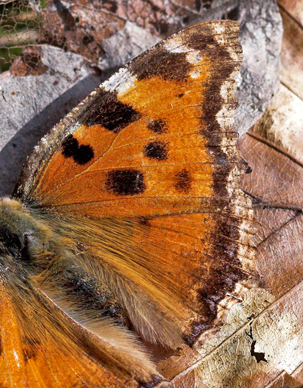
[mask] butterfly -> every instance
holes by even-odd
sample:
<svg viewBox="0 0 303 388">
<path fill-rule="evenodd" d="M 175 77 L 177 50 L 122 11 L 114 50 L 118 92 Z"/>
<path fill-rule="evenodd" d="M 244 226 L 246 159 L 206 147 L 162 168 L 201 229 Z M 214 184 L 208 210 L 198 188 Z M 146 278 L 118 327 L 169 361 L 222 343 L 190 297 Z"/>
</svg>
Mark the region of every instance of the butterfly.
<svg viewBox="0 0 303 388">
<path fill-rule="evenodd" d="M 0 206 L 0 387 L 153 387 L 166 380 L 156 368 L 152 346 L 174 351 L 181 346 L 191 346 L 206 333 L 214 331 L 219 327 L 231 305 L 249 288 L 254 275 L 253 251 L 249 242 L 252 213 L 250 200 L 240 190 L 241 177 L 247 168 L 237 149 L 237 135 L 232 129 L 232 119 L 236 108 L 235 91 L 241 60 L 241 47 L 238 40 L 238 23 L 230 21 L 217 21 L 191 26 L 165 40 L 137 57 L 94 91 L 41 140 L 26 163 L 12 198 L 1 198 Z"/>
</svg>

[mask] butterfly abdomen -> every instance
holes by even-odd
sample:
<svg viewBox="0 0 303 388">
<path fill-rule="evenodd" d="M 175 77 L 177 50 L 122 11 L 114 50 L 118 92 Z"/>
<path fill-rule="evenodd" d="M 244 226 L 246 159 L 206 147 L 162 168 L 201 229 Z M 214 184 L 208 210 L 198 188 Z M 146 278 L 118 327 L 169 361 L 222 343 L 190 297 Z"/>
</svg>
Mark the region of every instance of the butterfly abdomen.
<svg viewBox="0 0 303 388">
<path fill-rule="evenodd" d="M 11 297 L 18 317 L 24 324 L 20 333 L 21 344 L 26 362 L 40 352 L 41 344 L 45 344 L 50 338 L 55 337 L 59 339 L 58 345 L 65 347 L 66 336 L 73 339 L 73 346 L 64 350 L 76 357 L 82 350 L 97 359 L 104 360 L 104 352 L 110 362 L 108 367 L 114 371 L 117 367 L 125 369 L 129 372 L 137 374 L 138 379 L 149 380 L 156 372 L 143 346 L 139 344 L 137 337 L 129 330 L 131 324 L 127 311 L 106 283 L 106 278 L 95 273 L 89 262 L 90 248 L 81 242 L 79 230 L 84 230 L 83 219 L 62 221 L 60 228 L 50 215 L 24 206 L 16 200 L 5 198 L 0 200 L 0 282 L 4 281 L 7 286 L 7 292 Z M 56 310 L 49 310 L 49 300 L 56 304 Z M 28 340 L 32 341 L 32 345 L 28 346 Z M 68 315 L 62 319 L 63 312 Z M 101 341 L 97 348 L 95 342 Z"/>
<path fill-rule="evenodd" d="M 70 307 L 75 313 L 80 312 L 84 320 L 88 320 L 107 317 L 112 319 L 113 323 L 123 326 L 129 326 L 129 321 L 122 307 L 108 287 L 104 284 L 100 284 L 92 274 L 88 274 L 81 266 L 81 261 L 85 261 L 85 250 L 78 244 L 67 233 L 56 230 L 36 215 L 32 215 L 30 211 L 18 202 L 7 198 L 2 200 L 0 204 L 1 217 L 0 224 L 0 235 L 1 251 L 7 254 L 10 259 L 6 264 L 10 268 L 19 267 L 24 276 L 31 276 L 33 281 L 63 307 Z M 9 280 L 13 281 L 11 276 Z"/>
</svg>

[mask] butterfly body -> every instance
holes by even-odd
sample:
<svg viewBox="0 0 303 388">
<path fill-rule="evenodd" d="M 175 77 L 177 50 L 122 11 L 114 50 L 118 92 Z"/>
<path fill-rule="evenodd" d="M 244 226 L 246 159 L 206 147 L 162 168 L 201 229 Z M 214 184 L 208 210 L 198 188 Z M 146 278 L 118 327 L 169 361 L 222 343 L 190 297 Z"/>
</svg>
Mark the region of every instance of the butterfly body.
<svg viewBox="0 0 303 388">
<path fill-rule="evenodd" d="M 2 356 L 0 366 L 5 371 L 0 380 L 3 386 L 17 386 L 10 373 L 17 371 L 27 387 L 70 387 L 91 386 L 95 387 L 154 386 L 164 381 L 146 348 L 152 344 L 173 351 L 182 346 L 192 346 L 204 334 L 217 329 L 235 300 L 229 294 L 241 297 L 254 280 L 253 252 L 249 243 L 249 232 L 252 216 L 250 200 L 239 189 L 241 177 L 246 167 L 237 150 L 237 137 L 231 126 L 236 105 L 234 93 L 241 57 L 237 24 L 233 22 L 214 22 L 191 27 L 169 38 L 131 62 L 93 92 L 46 136 L 35 149 L 24 169 L 13 199 L 1 199 L 0 204 L 0 246 L 1 298 L 12 316 L 14 345 L 8 339 L 9 325 L 0 319 L 2 346 L 8 353 L 22 355 L 23 361 Z M 56 354 L 65 364 L 68 377 L 64 377 L 64 367 L 56 364 Z"/>
</svg>

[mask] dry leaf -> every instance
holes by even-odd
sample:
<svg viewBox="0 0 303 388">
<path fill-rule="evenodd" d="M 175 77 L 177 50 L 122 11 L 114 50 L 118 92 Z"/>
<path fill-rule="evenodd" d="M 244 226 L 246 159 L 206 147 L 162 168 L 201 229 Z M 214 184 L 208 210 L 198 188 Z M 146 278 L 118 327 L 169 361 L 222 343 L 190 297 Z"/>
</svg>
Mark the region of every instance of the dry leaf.
<svg viewBox="0 0 303 388">
<path fill-rule="evenodd" d="M 293 373 L 303 363 L 303 311 L 302 307 L 303 301 L 303 217 L 302 213 L 303 201 L 303 166 L 295 158 L 272 143 L 250 132 L 241 138 L 240 147 L 243 155 L 252 168 L 252 173 L 245 176 L 242 189 L 253 199 L 256 221 L 256 231 L 254 242 L 257 248 L 256 260 L 262 279 L 263 289 L 251 289 L 241 303 L 235 305 L 228 314 L 227 321 L 216 337 L 199 341 L 192 351 L 186 348 L 180 349 L 179 354 L 159 363 L 161 372 L 173 382 L 175 388 L 199 387 L 204 388 L 221 388 L 225 387 L 242 388 L 255 388 L 274 387 L 273 382 L 283 373 Z M 290 382 L 279 379 L 275 383 L 282 387 Z"/>
</svg>

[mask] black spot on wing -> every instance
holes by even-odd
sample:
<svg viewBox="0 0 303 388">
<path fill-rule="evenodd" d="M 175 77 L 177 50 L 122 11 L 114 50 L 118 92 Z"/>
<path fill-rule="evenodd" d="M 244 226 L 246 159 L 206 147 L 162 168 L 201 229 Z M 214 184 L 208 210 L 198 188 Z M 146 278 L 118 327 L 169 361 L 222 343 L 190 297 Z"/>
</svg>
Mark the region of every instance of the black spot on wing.
<svg viewBox="0 0 303 388">
<path fill-rule="evenodd" d="M 78 152 L 74 155 L 74 159 L 77 164 L 79 164 L 83 165 L 87 163 L 92 159 L 93 159 L 94 155 L 93 148 L 88 145 L 82 145 L 78 148 Z"/>
<path fill-rule="evenodd" d="M 109 172 L 106 179 L 105 186 L 108 192 L 111 192 L 115 194 L 120 196 L 127 195 L 134 195 L 142 193 L 145 191 L 144 174 L 138 170 L 132 169 L 124 169 L 122 170 L 114 170 Z"/>
<path fill-rule="evenodd" d="M 62 152 L 63 156 L 67 158 L 72 157 L 77 164 L 83 165 L 87 163 L 93 159 L 94 155 L 93 149 L 91 146 L 87 145 L 80 145 L 79 147 L 79 143 L 77 139 L 73 137 L 74 136 L 70 134 L 63 140 L 62 145 Z"/>
<path fill-rule="evenodd" d="M 132 106 L 125 104 L 118 100 L 116 92 L 110 92 L 103 90 L 99 90 L 97 93 L 85 107 L 83 111 L 79 113 L 78 119 L 79 123 L 88 126 L 97 125 L 101 125 L 111 131 L 116 133 L 141 117 L 140 113 L 134 110 Z"/>
<path fill-rule="evenodd" d="M 167 125 L 165 121 L 161 119 L 157 119 L 155 120 L 151 120 L 148 124 L 148 128 L 154 132 L 154 133 L 161 134 L 167 131 Z"/>
<path fill-rule="evenodd" d="M 79 145 L 78 140 L 75 138 L 70 134 L 63 140 L 62 145 L 62 153 L 66 158 L 73 157 L 77 152 Z"/>
<path fill-rule="evenodd" d="M 184 169 L 181 169 L 183 170 L 177 172 L 175 175 L 175 181 L 174 186 L 176 190 L 182 193 L 186 193 L 190 190 L 192 183 L 192 179 L 188 170 Z"/>
<path fill-rule="evenodd" d="M 144 147 L 144 151 L 143 152 L 144 156 L 145 156 L 152 159 L 163 160 L 167 160 L 168 156 L 167 144 L 163 142 L 157 141 L 148 144 Z"/>
</svg>

